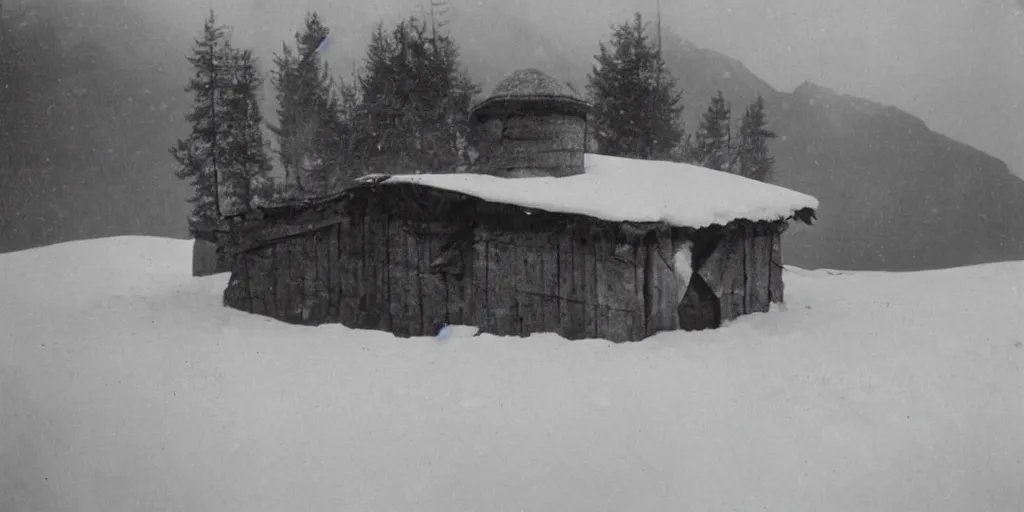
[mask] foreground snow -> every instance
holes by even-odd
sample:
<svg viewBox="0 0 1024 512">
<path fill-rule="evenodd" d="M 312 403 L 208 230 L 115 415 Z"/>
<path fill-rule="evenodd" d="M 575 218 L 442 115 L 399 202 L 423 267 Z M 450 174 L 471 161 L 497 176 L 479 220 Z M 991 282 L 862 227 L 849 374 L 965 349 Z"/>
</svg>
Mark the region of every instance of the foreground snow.
<svg viewBox="0 0 1024 512">
<path fill-rule="evenodd" d="M 383 183 L 413 183 L 462 193 L 494 202 L 512 204 L 554 212 L 580 214 L 610 221 L 663 222 L 676 226 L 699 228 L 716 224 L 725 225 L 737 219 L 773 221 L 787 218 L 803 208 L 818 209 L 819 201 L 811 196 L 781 187 L 727 173 L 687 164 L 662 161 L 652 161 L 587 154 L 585 174 L 559 178 L 543 177 L 520 178 L 512 180 L 486 175 L 462 173 L 446 174 L 395 175 Z"/>
<path fill-rule="evenodd" d="M 0 257 L 0 511 L 297 511 L 570 511 L 748 510 L 811 511 L 1024 511 L 1024 347 L 1024 263 L 1009 263 L 916 274 L 788 272 L 788 311 L 748 317 L 714 333 L 667 333 L 642 343 L 615 345 L 599 341 L 568 342 L 546 334 L 523 340 L 488 336 L 404 339 L 337 326 L 295 327 L 219 307 L 225 277 L 191 278 L 189 242 L 130 237 L 70 243 Z"/>
</svg>

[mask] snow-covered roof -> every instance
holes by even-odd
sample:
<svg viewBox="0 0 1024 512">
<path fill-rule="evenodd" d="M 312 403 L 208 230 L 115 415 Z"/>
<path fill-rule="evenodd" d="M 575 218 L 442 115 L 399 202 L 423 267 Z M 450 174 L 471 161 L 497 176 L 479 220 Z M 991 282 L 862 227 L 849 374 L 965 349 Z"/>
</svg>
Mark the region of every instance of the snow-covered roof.
<svg viewBox="0 0 1024 512">
<path fill-rule="evenodd" d="M 472 111 L 476 113 L 484 111 L 491 107 L 504 102 L 519 101 L 559 103 L 572 106 L 577 108 L 586 107 L 586 103 L 579 95 L 550 76 L 536 69 L 529 68 L 517 70 L 497 84 L 489 96 L 472 107 Z"/>
<path fill-rule="evenodd" d="M 803 209 L 818 209 L 818 200 L 814 197 L 785 188 L 698 166 L 662 161 L 649 161 L 587 154 L 585 160 L 586 173 L 567 177 L 504 178 L 478 174 L 438 174 L 396 175 L 381 181 L 381 185 L 407 183 L 456 192 L 497 203 L 509 204 L 557 213 L 579 214 L 614 222 L 662 222 L 679 227 L 701 228 L 716 224 L 723 225 L 736 220 L 771 221 L 786 219 Z"/>
</svg>

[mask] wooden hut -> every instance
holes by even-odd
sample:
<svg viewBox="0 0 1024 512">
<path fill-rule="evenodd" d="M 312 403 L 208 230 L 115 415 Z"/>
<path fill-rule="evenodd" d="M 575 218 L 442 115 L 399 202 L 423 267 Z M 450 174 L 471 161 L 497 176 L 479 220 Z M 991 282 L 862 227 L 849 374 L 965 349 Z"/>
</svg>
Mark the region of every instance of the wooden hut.
<svg viewBox="0 0 1024 512">
<path fill-rule="evenodd" d="M 602 338 L 617 341 L 638 340 L 663 330 L 713 328 L 742 314 L 767 311 L 770 303 L 783 301 L 781 237 L 789 222 L 812 222 L 817 201 L 803 194 L 721 172 L 686 165 L 586 155 L 586 173 L 564 178 L 539 177 L 512 179 L 473 174 L 373 176 L 335 196 L 305 203 L 261 210 L 262 218 L 246 220 L 233 239 L 234 266 L 224 299 L 228 306 L 298 324 L 341 323 L 351 327 L 386 330 L 401 336 L 433 335 L 445 324 L 473 325 L 488 333 L 522 336 L 538 332 L 555 332 L 569 339 Z"/>
<path fill-rule="evenodd" d="M 471 114 L 471 128 L 472 140 L 479 154 L 474 166 L 473 172 L 505 177 L 552 176 L 567 176 L 584 173 L 587 103 L 551 77 L 535 69 L 524 69 L 513 73 L 498 84 L 491 95 L 473 107 Z"/>
<path fill-rule="evenodd" d="M 617 341 L 638 340 L 663 330 L 713 328 L 742 314 L 767 311 L 771 303 L 783 301 L 781 237 L 790 222 L 811 222 L 818 204 L 816 199 L 787 189 L 696 166 L 584 154 L 587 105 L 535 70 L 522 70 L 496 86 L 494 94 L 473 109 L 479 158 L 472 173 L 368 176 L 339 194 L 300 203 L 261 208 L 231 223 L 231 239 L 222 243 L 233 270 L 223 299 L 227 306 L 297 324 L 341 323 L 351 327 L 386 330 L 401 336 L 435 335 L 443 325 L 466 324 L 496 335 L 522 335 L 552 331 L 570 339 L 601 338 Z"/>
</svg>

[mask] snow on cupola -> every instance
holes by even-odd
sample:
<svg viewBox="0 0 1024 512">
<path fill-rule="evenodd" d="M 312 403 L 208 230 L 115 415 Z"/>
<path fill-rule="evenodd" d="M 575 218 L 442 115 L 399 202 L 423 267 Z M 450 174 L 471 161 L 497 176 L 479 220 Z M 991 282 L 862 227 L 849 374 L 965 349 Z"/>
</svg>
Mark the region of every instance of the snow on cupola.
<svg viewBox="0 0 1024 512">
<path fill-rule="evenodd" d="M 545 176 L 560 177 L 583 174 L 588 103 L 550 76 L 536 69 L 524 69 L 516 71 L 496 85 L 491 95 L 473 107 L 471 114 L 475 147 L 479 155 L 474 165 L 475 172 L 510 178 Z"/>
</svg>

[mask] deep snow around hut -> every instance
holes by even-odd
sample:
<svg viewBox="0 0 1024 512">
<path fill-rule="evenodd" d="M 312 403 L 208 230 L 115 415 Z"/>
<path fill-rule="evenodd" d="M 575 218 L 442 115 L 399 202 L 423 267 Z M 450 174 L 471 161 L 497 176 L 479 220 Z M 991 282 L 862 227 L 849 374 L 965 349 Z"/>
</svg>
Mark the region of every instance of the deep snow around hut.
<svg viewBox="0 0 1024 512">
<path fill-rule="evenodd" d="M 788 267 L 786 309 L 744 317 L 716 331 L 663 333 L 640 343 L 570 342 L 549 334 L 524 339 L 483 336 L 406 339 L 334 325 L 298 327 L 221 307 L 226 276 L 190 277 L 191 242 L 153 238 L 123 237 L 69 243 L 0 256 L 0 510 L 53 512 L 174 510 L 231 511 L 677 511 L 1024 511 L 1024 371 L 1024 263 L 1016 262 L 910 274 L 809 272 Z"/>
<path fill-rule="evenodd" d="M 509 204 L 559 213 L 581 214 L 608 221 L 662 222 L 681 227 L 703 228 L 714 224 L 725 225 L 734 220 L 773 221 L 783 219 L 804 208 L 818 209 L 818 199 L 796 191 L 727 173 L 687 164 L 662 161 L 651 161 L 587 154 L 585 159 L 586 173 L 578 175 L 558 178 L 540 177 L 510 179 L 478 174 L 430 174 L 394 176 L 382 183 L 414 183 L 461 193 L 493 202 Z"/>
</svg>

